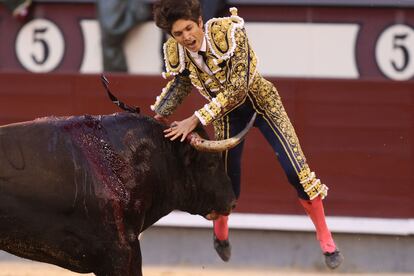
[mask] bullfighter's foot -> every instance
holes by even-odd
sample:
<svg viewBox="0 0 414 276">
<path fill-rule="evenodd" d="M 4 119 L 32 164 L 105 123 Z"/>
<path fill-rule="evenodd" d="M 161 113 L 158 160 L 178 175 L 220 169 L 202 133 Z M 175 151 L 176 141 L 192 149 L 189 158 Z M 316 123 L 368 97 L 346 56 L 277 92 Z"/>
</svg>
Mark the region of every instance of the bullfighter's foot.
<svg viewBox="0 0 414 276">
<path fill-rule="evenodd" d="M 226 240 L 219 240 L 214 234 L 213 242 L 214 240 L 214 247 L 217 253 L 223 261 L 228 262 L 231 256 L 231 246 L 228 239 Z"/>
<path fill-rule="evenodd" d="M 337 267 L 341 265 L 341 264 L 344 260 L 344 258 L 341 252 L 337 249 L 333 252 L 329 253 L 330 252 L 325 252 L 324 254 L 325 258 L 325 262 L 328 268 L 332 269 L 336 269 Z"/>
</svg>

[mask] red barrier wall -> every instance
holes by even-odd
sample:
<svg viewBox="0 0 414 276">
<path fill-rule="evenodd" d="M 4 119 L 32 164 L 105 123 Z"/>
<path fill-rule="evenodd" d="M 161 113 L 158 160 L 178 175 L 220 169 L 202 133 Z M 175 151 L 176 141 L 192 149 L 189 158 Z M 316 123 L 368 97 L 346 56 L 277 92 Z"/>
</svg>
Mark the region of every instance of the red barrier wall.
<svg viewBox="0 0 414 276">
<path fill-rule="evenodd" d="M 311 168 L 330 188 L 326 203 L 328 215 L 403 218 L 414 218 L 414 165 L 414 82 L 350 80 L 269 79 L 276 84 L 284 101 L 285 106 L 295 127 Z M 117 108 L 108 100 L 97 75 L 63 74 L 25 74 L 1 73 L 0 78 L 0 124 L 22 121 L 50 115 L 101 114 L 118 112 Z M 254 129 L 248 136 L 243 162 L 243 171 L 242 194 L 236 212 L 248 212 L 290 214 L 304 214 L 297 201 L 295 193 L 288 183 L 272 151 L 258 131 Z M 141 107 L 142 113 L 152 115 L 149 108 L 165 83 L 161 77 L 152 76 L 109 75 L 112 89 L 125 102 Z M 189 115 L 205 102 L 197 93 L 193 93 L 177 111 L 173 119 L 178 119 Z"/>
</svg>

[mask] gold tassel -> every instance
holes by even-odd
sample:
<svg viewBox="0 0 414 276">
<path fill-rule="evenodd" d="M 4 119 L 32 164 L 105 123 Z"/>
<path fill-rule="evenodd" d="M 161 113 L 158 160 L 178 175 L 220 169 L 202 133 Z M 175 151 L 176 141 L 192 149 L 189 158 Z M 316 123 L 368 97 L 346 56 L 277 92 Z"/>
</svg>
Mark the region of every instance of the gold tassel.
<svg viewBox="0 0 414 276">
<path fill-rule="evenodd" d="M 235 7 L 231 7 L 229 10 L 232 16 L 238 16 L 238 9 Z"/>
</svg>

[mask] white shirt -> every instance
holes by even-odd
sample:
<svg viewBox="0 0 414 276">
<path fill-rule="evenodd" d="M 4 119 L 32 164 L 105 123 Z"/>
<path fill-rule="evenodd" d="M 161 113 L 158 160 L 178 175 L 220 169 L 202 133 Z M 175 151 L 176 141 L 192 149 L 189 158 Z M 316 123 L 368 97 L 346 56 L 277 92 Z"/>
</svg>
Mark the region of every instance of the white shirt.
<svg viewBox="0 0 414 276">
<path fill-rule="evenodd" d="M 188 50 L 191 56 L 198 66 L 204 71 L 210 75 L 213 75 L 211 71 L 207 65 L 204 61 L 202 56 L 197 53 L 199 52 L 195 52 Z M 203 37 L 203 41 L 201 47 L 199 51 L 207 52 L 206 51 L 207 46 L 206 42 L 206 38 L 204 37 Z"/>
</svg>

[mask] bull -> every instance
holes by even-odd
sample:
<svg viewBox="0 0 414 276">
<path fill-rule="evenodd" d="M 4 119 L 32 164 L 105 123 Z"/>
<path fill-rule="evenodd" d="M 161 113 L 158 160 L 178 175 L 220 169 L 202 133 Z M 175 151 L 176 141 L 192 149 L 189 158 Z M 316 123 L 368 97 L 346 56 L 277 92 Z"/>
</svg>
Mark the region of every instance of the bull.
<svg viewBox="0 0 414 276">
<path fill-rule="evenodd" d="M 0 127 L 0 249 L 21 257 L 53 264 L 80 273 L 93 273 L 98 276 L 133 276 L 142 275 L 142 265 L 140 245 L 138 235 L 162 217 L 176 209 L 214 219 L 221 214 L 228 215 L 234 205 L 235 199 L 229 179 L 226 174 L 219 153 L 203 152 L 221 150 L 235 145 L 241 140 L 252 123 L 232 141 L 209 141 L 192 132 L 189 143 L 173 142 L 163 137 L 165 126 L 146 116 L 128 113 L 119 113 L 110 115 L 96 116 L 50 117 Z"/>
</svg>

